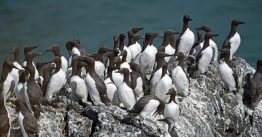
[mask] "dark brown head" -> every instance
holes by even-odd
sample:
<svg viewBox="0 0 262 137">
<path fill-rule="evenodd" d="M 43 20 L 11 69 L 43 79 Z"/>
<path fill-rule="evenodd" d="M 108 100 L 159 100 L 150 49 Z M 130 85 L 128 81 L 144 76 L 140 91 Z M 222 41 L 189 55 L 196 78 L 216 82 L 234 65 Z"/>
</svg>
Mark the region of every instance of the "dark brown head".
<svg viewBox="0 0 262 137">
<path fill-rule="evenodd" d="M 71 55 L 72 48 L 74 47 L 73 44 L 74 46 L 74 42 L 70 41 L 69 40 L 66 44 L 66 48 L 70 55 Z"/>
<path fill-rule="evenodd" d="M 90 66 L 93 66 L 94 67 L 95 62 L 94 58 L 87 56 L 80 56 L 79 59 L 79 61 L 83 61 L 84 62 Z"/>
<path fill-rule="evenodd" d="M 257 63 L 257 71 L 261 73 L 262 73 L 262 60 L 258 60 Z"/>
<path fill-rule="evenodd" d="M 119 37 L 120 36 L 117 35 L 113 36 L 114 45 L 114 49 L 118 48 L 119 44 Z"/>
<path fill-rule="evenodd" d="M 175 30 L 168 29 L 170 30 L 166 30 L 164 33 L 164 39 L 165 37 L 168 38 L 176 34 L 180 34 L 179 33 L 174 31 Z"/>
<path fill-rule="evenodd" d="M 166 94 L 166 95 L 170 95 L 170 97 L 169 104 L 172 100 L 173 101 L 176 103 L 175 99 L 176 95 L 176 90 L 173 88 L 169 89 L 169 90 Z"/>
<path fill-rule="evenodd" d="M 11 57 L 7 57 L 7 59 L 6 57 L 3 63 L 3 70 L 8 70 L 9 73 L 12 69 L 13 68 L 19 69 L 13 64 L 12 59 Z M 3 75 L 3 74 L 2 73 L 2 75 Z"/>
<path fill-rule="evenodd" d="M 211 28 L 207 25 L 204 25 L 198 28 L 195 29 L 200 30 L 207 32 L 212 32 Z"/>
<path fill-rule="evenodd" d="M 153 41 L 156 37 L 160 36 L 160 34 L 155 32 L 149 32 L 145 34 L 145 40 L 147 43 L 145 44 L 152 45 Z"/>
<path fill-rule="evenodd" d="M 30 58 L 31 59 L 32 59 L 39 56 L 43 55 L 43 54 L 38 52 L 32 51 L 31 51 L 27 53 L 27 58 L 26 59 Z"/>
<path fill-rule="evenodd" d="M 12 49 L 11 47 L 11 51 L 14 55 L 15 54 L 19 53 L 19 48 L 15 47 L 13 47 Z"/>
<path fill-rule="evenodd" d="M 27 53 L 31 51 L 36 48 L 38 47 L 36 46 L 31 46 L 27 47 L 24 47 L 24 53 Z"/>
<path fill-rule="evenodd" d="M 50 48 L 45 51 L 46 52 L 50 52 L 54 53 L 55 56 L 61 56 L 60 52 L 60 48 L 59 45 L 55 44 L 54 45 L 50 47 Z"/>
<path fill-rule="evenodd" d="M 185 22 L 192 21 L 192 20 L 189 15 L 185 15 L 183 18 L 184 23 Z"/>
<path fill-rule="evenodd" d="M 101 47 L 98 52 L 98 53 L 105 54 L 105 53 L 113 51 L 113 50 L 108 49 L 104 47 Z"/>
<path fill-rule="evenodd" d="M 130 30 L 135 34 L 142 30 L 143 29 L 145 28 L 143 28 L 135 27 Z"/>
<path fill-rule="evenodd" d="M 211 32 L 207 32 L 205 36 L 205 40 L 210 39 L 214 37 L 220 36 L 218 34 Z"/>
<path fill-rule="evenodd" d="M 240 24 L 245 24 L 245 22 L 237 20 L 232 20 L 231 25 L 232 26 L 238 26 Z"/>
</svg>

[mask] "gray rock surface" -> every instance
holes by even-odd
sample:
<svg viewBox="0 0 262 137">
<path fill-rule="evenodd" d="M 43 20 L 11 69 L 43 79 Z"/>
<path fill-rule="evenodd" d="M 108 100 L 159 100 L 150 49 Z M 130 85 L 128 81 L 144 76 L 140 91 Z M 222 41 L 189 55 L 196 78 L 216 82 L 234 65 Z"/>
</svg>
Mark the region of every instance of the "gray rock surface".
<svg viewBox="0 0 262 137">
<path fill-rule="evenodd" d="M 190 81 L 190 88 L 191 92 L 189 96 L 185 98 L 177 97 L 177 101 L 181 109 L 180 119 L 176 123 L 176 131 L 180 137 L 233 137 L 237 136 L 242 137 L 262 137 L 262 105 L 261 101 L 255 110 L 249 108 L 249 98 L 248 94 L 249 90 L 248 80 L 253 74 L 255 70 L 241 58 L 234 58 L 233 63 L 234 69 L 238 75 L 239 90 L 236 94 L 226 91 L 217 71 L 217 63 L 212 63 L 209 67 L 208 72 L 198 78 L 192 78 Z M 104 106 L 94 106 L 90 103 L 88 107 L 84 108 L 77 103 L 71 100 L 67 91 L 63 90 L 61 94 L 57 97 L 52 106 L 43 106 L 43 112 L 38 120 L 39 128 L 39 136 L 44 137 L 50 136 L 53 137 L 61 136 L 84 137 L 88 136 L 103 137 L 116 137 L 155 136 L 157 137 L 163 134 L 167 125 L 154 119 L 147 119 L 141 122 L 141 119 L 135 119 L 128 121 L 121 121 L 128 113 L 124 110 L 115 106 L 108 107 Z M 14 136 L 22 136 L 16 126 L 12 130 Z M 15 119 L 13 123 L 17 122 Z"/>
</svg>

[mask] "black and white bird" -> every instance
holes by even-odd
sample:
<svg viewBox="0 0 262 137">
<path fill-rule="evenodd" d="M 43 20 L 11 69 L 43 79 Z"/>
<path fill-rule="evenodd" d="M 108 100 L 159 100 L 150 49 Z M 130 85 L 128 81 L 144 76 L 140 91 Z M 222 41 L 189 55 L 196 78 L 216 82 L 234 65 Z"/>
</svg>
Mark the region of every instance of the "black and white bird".
<svg viewBox="0 0 262 137">
<path fill-rule="evenodd" d="M 229 34 L 223 44 L 223 48 L 222 46 L 223 49 L 226 48 L 230 49 L 230 60 L 232 60 L 232 58 L 235 53 L 239 47 L 241 42 L 241 38 L 238 32 L 237 31 L 237 26 L 241 24 L 244 24 L 244 22 L 237 20 L 233 20 L 231 23 L 231 30 Z"/>
</svg>

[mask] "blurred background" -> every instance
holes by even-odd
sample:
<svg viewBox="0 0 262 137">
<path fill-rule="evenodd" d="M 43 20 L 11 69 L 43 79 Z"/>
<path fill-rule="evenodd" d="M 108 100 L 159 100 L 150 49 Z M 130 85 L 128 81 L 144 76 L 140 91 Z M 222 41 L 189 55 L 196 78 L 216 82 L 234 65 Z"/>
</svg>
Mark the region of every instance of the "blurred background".
<svg viewBox="0 0 262 137">
<path fill-rule="evenodd" d="M 130 1 L 124 0 L 101 0 L 97 1 L 85 0 L 58 0 L 54 1 L 48 0 L 37 1 L 25 0 L 0 0 L 0 63 L 2 64 L 4 58 L 9 55 L 11 47 L 20 47 L 20 52 L 23 52 L 23 46 L 36 45 L 39 47 L 35 50 L 42 52 L 53 44 L 59 44 L 62 48 L 63 55 L 67 57 L 69 56 L 65 49 L 65 43 L 69 40 L 76 38 L 80 38 L 82 47 L 85 47 L 88 52 L 92 53 L 97 51 L 99 47 L 104 46 L 111 48 L 113 45 L 113 35 L 126 32 L 135 26 L 146 28 L 138 34 L 142 35 L 146 32 L 151 31 L 163 33 L 167 29 L 173 29 L 180 32 L 182 28 L 182 17 L 186 14 L 190 15 L 193 20 L 190 24 L 190 28 L 195 32 L 195 28 L 205 24 L 210 26 L 214 32 L 221 35 L 214 39 L 220 48 L 223 42 L 230 30 L 230 24 L 232 19 L 238 19 L 247 23 L 238 27 L 238 32 L 240 33 L 242 40 L 240 47 L 236 54 L 245 59 L 255 68 L 256 60 L 262 58 L 262 47 L 261 43 L 262 37 L 261 33 L 262 29 L 262 20 L 261 16 L 262 10 L 262 0 L 219 0 L 214 1 L 200 0 L 195 1 L 173 0 L 152 0 L 148 1 L 134 0 Z M 46 60 L 52 57 L 51 52 L 38 58 L 38 60 Z M 161 38 L 156 38 L 155 45 L 157 48 L 162 41 Z M 21 55 L 21 62 L 24 58 L 23 53 Z"/>
</svg>

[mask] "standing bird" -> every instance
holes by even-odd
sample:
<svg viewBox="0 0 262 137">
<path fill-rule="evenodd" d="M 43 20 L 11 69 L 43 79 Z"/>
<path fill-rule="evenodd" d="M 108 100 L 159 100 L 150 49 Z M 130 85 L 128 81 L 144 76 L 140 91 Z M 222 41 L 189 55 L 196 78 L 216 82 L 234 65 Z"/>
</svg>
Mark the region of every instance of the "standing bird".
<svg viewBox="0 0 262 137">
<path fill-rule="evenodd" d="M 10 135 L 11 124 L 10 120 L 10 116 L 8 110 L 7 110 L 5 101 L 6 101 L 3 96 L 4 95 L 0 94 L 0 122 L 1 120 L 0 125 L 0 136 L 3 137 L 1 136 L 5 137 L 9 137 Z M 0 82 L 0 92 L 2 92 L 3 88 L 3 84 L 4 83 Z"/>
<path fill-rule="evenodd" d="M 52 62 L 55 63 L 55 67 L 56 66 L 48 83 L 45 96 L 44 97 L 46 101 L 50 102 L 54 94 L 58 93 L 62 88 L 64 84 L 66 79 L 66 76 L 65 72 L 62 67 L 62 61 L 61 57 L 57 56 L 56 55 Z"/>
<path fill-rule="evenodd" d="M 28 61 L 27 62 L 28 54 L 29 52 L 36 48 L 37 48 L 37 46 L 34 46 L 30 47 L 25 47 L 24 50 L 25 60 L 22 65 L 24 68 L 26 66 Z M 34 76 L 36 81 L 38 81 L 39 75 L 39 73 L 34 62 L 32 62 L 32 64 L 35 70 L 35 76 Z M 40 53 L 39 55 L 41 55 Z"/>
<path fill-rule="evenodd" d="M 19 80 L 19 70 L 23 69 L 21 65 L 20 64 L 19 53 L 19 49 L 15 47 L 11 49 L 12 54 L 13 52 L 14 58 L 13 65 L 17 67 L 15 69 L 14 67 L 10 73 L 12 76 L 15 83 L 14 91 L 16 92 L 17 91 L 17 87 Z"/>
<path fill-rule="evenodd" d="M 25 69 L 23 69 L 19 71 L 19 83 L 17 87 L 17 92 L 15 92 L 16 98 L 19 99 L 24 102 L 31 113 L 33 113 L 31 105 L 28 94 L 27 85 L 27 83 L 29 79 L 29 75 L 30 75 L 28 71 Z"/>
<path fill-rule="evenodd" d="M 155 71 L 151 76 L 150 81 L 150 90 L 151 94 L 154 94 L 155 93 L 155 89 L 154 89 L 156 84 L 161 78 L 162 74 L 162 70 L 163 64 L 165 64 L 166 63 L 164 58 L 169 56 L 173 56 L 171 55 L 169 55 L 164 52 L 160 50 L 159 50 L 156 55 L 156 61 L 157 65 Z"/>
<path fill-rule="evenodd" d="M 72 90 L 72 93 L 75 99 L 76 100 L 81 104 L 83 105 L 87 103 L 88 93 L 87 87 L 85 83 L 84 79 L 82 79 L 81 74 L 81 69 L 86 65 L 83 63 L 78 61 L 79 57 L 79 56 L 75 54 L 75 55 L 72 56 L 72 74 L 70 80 L 70 86 Z"/>
<path fill-rule="evenodd" d="M 127 51 L 125 50 L 124 49 L 120 55 L 121 57 L 122 55 L 122 59 L 121 62 L 117 63 L 117 66 L 121 68 L 119 69 L 124 68 L 128 68 L 131 73 L 132 69 L 131 71 L 130 66 L 126 59 L 127 59 Z"/>
<path fill-rule="evenodd" d="M 156 58 L 155 56 L 157 52 L 157 50 L 154 46 L 153 44 L 153 40 L 158 36 L 160 35 L 158 33 L 150 32 L 149 32 L 145 34 L 145 37 L 143 50 L 140 56 L 139 60 L 139 64 L 141 68 L 142 74 L 144 77 L 149 71 L 150 73 L 153 69 L 155 62 L 155 58 Z"/>
<path fill-rule="evenodd" d="M 185 55 L 187 56 L 189 53 L 194 43 L 195 39 L 194 33 L 189 29 L 189 24 L 188 26 L 189 21 L 191 21 L 193 20 L 189 17 L 191 16 L 185 15 L 183 18 L 183 25 L 182 32 L 181 32 L 179 37 L 176 42 L 176 53 L 181 52 Z"/>
<path fill-rule="evenodd" d="M 256 107 L 258 103 L 259 103 L 262 98 L 262 60 L 258 60 L 257 62 L 257 66 L 256 71 L 251 80 L 251 92 L 252 102 L 251 100 L 252 107 Z"/>
<path fill-rule="evenodd" d="M 66 72 L 68 68 L 68 62 L 66 58 L 65 57 L 61 55 L 60 50 L 60 49 L 59 45 L 56 44 L 50 47 L 50 48 L 45 51 L 47 52 L 51 52 L 55 55 L 53 56 L 57 56 L 61 58 L 61 67 L 64 72 Z"/>
<path fill-rule="evenodd" d="M 182 52 L 179 52 L 177 56 L 178 58 L 178 64 L 172 71 L 172 79 L 173 83 L 175 86 L 177 90 L 178 94 L 180 94 L 180 95 L 185 97 L 186 96 L 189 94 L 189 80 L 186 74 L 184 67 L 184 61 L 185 57 Z"/>
<path fill-rule="evenodd" d="M 127 110 L 131 110 L 135 104 L 136 102 L 135 94 L 134 93 L 131 87 L 130 81 L 129 78 L 129 69 L 125 68 L 118 70 L 118 73 L 122 73 L 124 76 L 124 80 L 120 86 L 119 85 L 118 90 L 119 98 L 121 102 Z"/>
<path fill-rule="evenodd" d="M 27 89 L 28 97 L 30 102 L 31 108 L 27 108 L 30 110 L 32 109 L 34 113 L 35 116 L 38 117 L 40 116 L 40 112 L 42 111 L 40 104 L 41 106 L 42 94 L 43 96 L 41 88 L 36 82 L 35 79 L 35 68 L 33 64 L 33 58 L 40 55 L 40 54 L 33 51 L 31 51 L 27 53 L 27 57 L 26 59 L 27 63 L 25 67 L 24 68 L 28 71 L 30 75 L 29 78 L 27 82 Z"/>
<path fill-rule="evenodd" d="M 207 32 L 209 33 L 206 33 L 205 37 L 205 41 L 204 42 L 203 47 L 200 52 L 197 56 L 196 59 L 198 71 L 202 74 L 205 73 L 208 68 L 208 64 L 209 65 L 211 61 L 213 56 L 213 52 L 209 42 L 211 38 L 218 36 L 220 35 L 211 32 Z"/>
<path fill-rule="evenodd" d="M 140 67 L 138 64 L 133 63 L 129 63 L 130 67 L 132 70 L 132 72 L 130 72 L 131 82 L 131 87 L 134 91 L 135 94 L 137 98 L 137 100 L 144 96 L 143 85 L 144 85 L 143 80 L 141 76 L 141 72 Z"/>
<path fill-rule="evenodd" d="M 137 101 L 132 109 L 128 111 L 128 117 L 133 117 L 131 118 L 138 116 L 143 120 L 150 116 L 162 113 L 164 109 L 165 104 L 162 100 L 157 97 L 153 95 L 148 95 L 143 97 Z"/>
<path fill-rule="evenodd" d="M 237 26 L 240 24 L 244 24 L 244 22 L 237 20 L 233 20 L 231 23 L 231 30 L 229 34 L 223 44 L 223 48 L 222 46 L 223 49 L 226 48 L 230 49 L 230 60 L 232 60 L 232 58 L 235 53 L 239 47 L 240 43 L 241 43 L 241 39 L 240 36 L 237 31 Z"/>
<path fill-rule="evenodd" d="M 209 43 L 211 47 L 213 52 L 212 61 L 217 61 L 218 57 L 218 49 L 216 44 L 212 39 L 212 37 L 209 41 Z M 194 56 L 197 56 L 203 47 L 203 43 L 205 42 L 201 42 L 198 46 L 195 47 L 195 52 Z M 204 31 L 207 33 L 210 32 L 212 32 L 209 26 L 205 25 L 203 26 L 202 26 L 196 29 L 198 29 Z"/>
<path fill-rule="evenodd" d="M 131 53 L 131 59 L 134 60 L 137 55 L 142 51 L 142 49 L 141 45 L 137 42 L 139 39 L 143 39 L 144 38 L 137 35 L 135 35 L 135 32 L 131 30 L 132 31 L 130 31 L 126 34 L 128 34 L 128 41 L 129 39 L 128 43 L 128 47 Z M 140 30 L 139 31 L 143 29 L 144 28 L 140 28 L 136 30 Z"/>
<path fill-rule="evenodd" d="M 165 105 L 163 113 L 165 119 L 166 118 L 171 118 L 174 122 L 178 121 L 178 120 L 180 113 L 179 105 L 177 104 L 175 99 L 176 95 L 176 92 L 172 87 L 167 94 L 168 95 L 170 95 L 170 99 L 168 103 L 166 104 Z"/>
<path fill-rule="evenodd" d="M 164 47 L 164 51 L 165 53 L 170 55 L 174 54 L 176 49 L 171 45 L 170 39 L 172 36 L 173 38 L 175 34 L 180 34 L 172 30 L 168 30 L 164 32 L 164 36 L 163 41 L 161 46 Z M 169 62 L 170 58 L 171 57 L 165 57 L 165 61 L 168 62 Z"/>
<path fill-rule="evenodd" d="M 37 135 L 38 133 L 38 126 L 37 121 L 36 119 L 25 105 L 20 99 L 17 99 L 15 102 L 16 107 L 19 111 L 19 114 L 18 115 L 20 128 L 22 132 L 23 137 L 35 137 L 39 135 Z"/>
<path fill-rule="evenodd" d="M 201 29 L 200 28 L 196 28 L 197 34 L 197 40 L 194 44 L 190 52 L 190 55 L 192 55 L 196 57 L 201 50 L 203 46 L 203 44 L 201 47 L 200 43 L 203 43 L 204 40 L 203 39 L 202 33 L 203 34 Z"/>
<path fill-rule="evenodd" d="M 237 76 L 235 72 L 231 67 L 230 60 L 230 50 L 228 49 L 222 49 L 221 55 L 221 59 L 220 59 L 218 67 L 218 71 L 222 80 L 225 85 L 226 88 L 231 92 L 232 92 L 236 93 L 238 85 L 237 82 Z"/>
<path fill-rule="evenodd" d="M 131 52 L 129 48 L 125 45 L 125 41 L 126 35 L 127 34 L 123 33 L 119 35 L 119 41 L 120 41 L 119 45 L 119 49 L 121 52 L 121 53 L 125 50 L 127 52 L 126 61 L 127 63 L 131 62 L 131 57 L 132 59 L 131 54 Z"/>
<path fill-rule="evenodd" d="M 154 91 L 155 92 L 154 95 L 158 97 L 163 101 L 167 103 L 169 101 L 170 97 L 170 95 L 166 95 L 166 92 L 167 94 L 170 88 L 171 90 L 172 86 L 172 80 L 168 74 L 167 73 L 167 63 L 166 63 L 162 65 L 162 74 L 160 80 L 155 84 Z"/>
<path fill-rule="evenodd" d="M 107 91 L 107 95 L 109 99 L 112 103 L 113 105 L 118 106 L 120 103 L 119 97 L 118 96 L 117 87 L 113 82 L 112 73 L 116 67 L 112 65 L 110 65 L 109 67 L 108 65 L 107 77 L 104 81 L 104 82 L 106 86 Z"/>
<path fill-rule="evenodd" d="M 10 57 L 8 57 L 4 60 L 2 70 L 1 81 L 3 85 L 3 89 L 1 90 L 1 94 L 2 94 L 5 100 L 6 101 L 9 97 L 13 91 L 15 87 L 15 81 L 12 75 L 11 76 L 11 72 L 13 68 L 18 69 L 13 63 L 14 62 L 12 62 Z"/>
<path fill-rule="evenodd" d="M 87 64 L 86 71 L 87 69 L 87 74 L 85 78 L 84 78 L 89 94 L 92 101 L 94 105 L 99 105 L 102 103 L 103 103 L 108 106 L 112 105 L 111 104 L 111 103 L 107 96 L 107 92 L 106 86 L 104 82 L 95 71 L 94 67 L 95 63 L 95 61 L 92 57 L 86 56 L 80 56 L 79 60 L 82 61 L 83 61 Z"/>
<path fill-rule="evenodd" d="M 92 55 L 92 56 L 95 60 L 95 71 L 99 76 L 100 78 L 104 80 L 105 78 L 105 66 L 102 61 L 102 58 L 105 53 L 113 51 L 103 47 L 101 47 L 98 52 L 98 53 Z"/>
<path fill-rule="evenodd" d="M 176 130 L 175 132 L 175 120 L 174 122 L 172 118 L 167 118 L 169 117 L 162 119 L 157 120 L 160 121 L 164 122 L 168 124 L 168 127 L 167 132 L 162 136 L 165 137 L 179 137 L 177 134 Z"/>
</svg>

